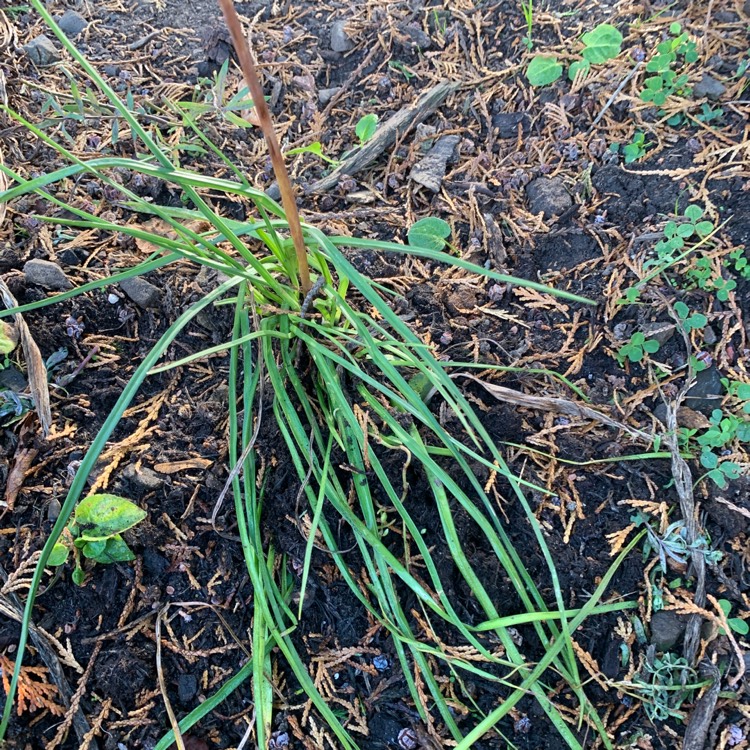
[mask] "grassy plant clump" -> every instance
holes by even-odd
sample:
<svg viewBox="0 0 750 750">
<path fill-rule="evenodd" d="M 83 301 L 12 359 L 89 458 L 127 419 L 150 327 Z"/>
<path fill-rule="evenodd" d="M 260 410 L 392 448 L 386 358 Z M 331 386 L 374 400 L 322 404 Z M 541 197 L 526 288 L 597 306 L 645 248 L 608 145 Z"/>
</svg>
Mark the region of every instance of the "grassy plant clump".
<svg viewBox="0 0 750 750">
<path fill-rule="evenodd" d="M 340 748 L 357 748 L 357 738 L 314 683 L 294 635 L 301 618 L 314 545 L 322 545 L 359 604 L 388 634 L 416 712 L 424 723 L 440 722 L 459 750 L 466 750 L 509 715 L 520 700 L 532 696 L 560 734 L 562 744 L 578 750 L 583 740 L 552 698 L 552 678 L 577 701 L 578 716 L 608 749 L 613 745 L 583 686 L 572 635 L 592 614 L 629 608 L 630 602 L 601 603 L 615 569 L 641 537 L 633 538 L 580 609 L 567 610 L 552 556 L 525 493 L 546 491 L 515 475 L 450 372 L 456 363 L 442 363 L 392 309 L 392 293 L 359 272 L 344 249 L 411 253 L 429 262 L 449 264 L 504 282 L 548 288 L 488 271 L 442 250 L 451 226 L 435 218 L 412 227 L 408 244 L 329 235 L 299 220 L 276 143 L 268 139 L 284 201 L 283 207 L 252 186 L 202 131 L 195 111 L 181 110 L 182 123 L 233 172 L 233 179 L 219 179 L 186 169 L 63 35 L 40 0 L 30 1 L 106 100 L 120 128 L 128 127 L 138 154 L 134 159 L 105 155 L 83 160 L 14 112 L 9 114 L 70 163 L 32 180 L 5 168 L 13 184 L 0 201 L 37 193 L 59 211 L 39 218 L 71 229 L 124 234 L 150 243 L 155 252 L 139 265 L 50 299 L 12 310 L 22 312 L 184 260 L 222 272 L 227 279 L 174 320 L 136 370 L 83 459 L 44 548 L 29 591 L 16 664 L 0 731 L 7 730 L 36 595 L 47 564 L 60 564 L 63 549 L 106 551 L 125 525 L 112 526 L 108 538 L 77 535 L 86 481 L 105 445 L 147 377 L 221 351 L 229 351 L 229 486 L 247 571 L 253 586 L 252 658 L 225 687 L 181 720 L 156 746 L 163 750 L 244 680 L 251 680 L 257 748 L 269 747 L 274 706 L 273 659 L 280 655 Z M 284 441 L 287 461 L 298 477 L 300 508 L 309 523 L 297 602 L 286 560 L 263 534 L 262 516 L 269 499 L 254 445 L 264 420 L 273 420 Z M 502 477 L 512 500 L 523 508 L 546 565 L 553 592 L 545 597 L 515 549 L 477 467 Z M 172 234 L 154 232 L 138 222 L 116 223 L 55 197 L 58 184 L 86 173 L 117 191 L 131 216 L 160 219 Z M 231 307 L 234 327 L 230 341 L 176 362 L 166 361 L 165 351 L 200 312 L 214 303 Z M 459 512 L 481 536 L 481 543 L 502 569 L 522 610 L 510 614 L 487 591 L 481 570 L 474 568 L 455 523 Z M 418 501 L 435 507 L 435 526 L 452 560 L 452 572 L 468 594 L 461 613 L 414 516 L 413 481 L 425 488 Z M 473 706 L 460 721 L 442 690 L 446 676 L 490 681 L 503 690 L 503 701 L 486 713 Z M 186 199 L 180 208 L 149 202 L 114 179 L 115 169 L 173 185 Z M 246 222 L 230 220 L 214 209 L 216 195 L 242 200 L 252 211 Z M 532 662 L 515 641 L 512 628 L 527 623 L 544 656 Z M 419 629 L 412 609 L 466 650 L 448 651 L 433 633 Z M 437 416 L 437 402 L 453 416 L 451 429 Z M 386 536 L 383 509 L 401 531 Z M 362 144 L 371 136 L 371 119 L 357 134 Z M 249 92 L 256 103 L 262 100 L 249 77 Z M 268 138 L 263 105 L 256 112 Z M 246 76 L 248 62 L 235 38 Z M 396 463 L 404 468 L 396 477 L 388 467 Z"/>
</svg>

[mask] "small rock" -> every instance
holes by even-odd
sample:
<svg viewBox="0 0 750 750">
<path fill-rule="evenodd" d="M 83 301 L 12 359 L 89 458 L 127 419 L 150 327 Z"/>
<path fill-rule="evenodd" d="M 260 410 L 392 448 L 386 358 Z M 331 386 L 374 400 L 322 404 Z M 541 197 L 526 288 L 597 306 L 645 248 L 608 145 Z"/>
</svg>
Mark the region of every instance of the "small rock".
<svg viewBox="0 0 750 750">
<path fill-rule="evenodd" d="M 673 648 L 684 634 L 686 627 L 686 619 L 671 611 L 664 610 L 660 610 L 653 615 L 650 625 L 651 629 L 651 636 L 650 643 L 655 647 L 658 652 L 666 652 Z"/>
<path fill-rule="evenodd" d="M 191 704 L 198 691 L 198 683 L 196 677 L 191 674 L 183 674 L 178 677 L 178 698 L 183 705 Z"/>
<path fill-rule="evenodd" d="M 712 100 L 718 100 L 726 91 L 726 87 L 719 81 L 708 74 L 704 73 L 700 81 L 693 87 L 693 94 L 695 98 L 702 98 L 706 97 Z"/>
<path fill-rule="evenodd" d="M 739 16 L 735 13 L 731 11 L 722 11 L 724 10 L 715 12 L 715 20 L 719 23 L 727 23 L 725 24 L 735 23 L 739 21 Z"/>
<path fill-rule="evenodd" d="M 710 367 L 697 373 L 695 383 L 686 394 L 685 405 L 692 409 L 709 416 L 714 409 L 720 408 L 724 390 L 721 380 L 721 373 L 714 367 Z"/>
<path fill-rule="evenodd" d="M 346 21 L 340 20 L 333 23 L 330 35 L 330 46 L 333 51 L 341 53 L 349 51 L 355 46 L 345 31 Z"/>
<path fill-rule="evenodd" d="M 493 128 L 497 128 L 500 138 L 516 138 L 518 135 L 518 126 L 521 125 L 521 133 L 526 134 L 530 128 L 530 117 L 525 113 L 512 113 L 498 113 L 492 116 L 491 122 Z"/>
<path fill-rule="evenodd" d="M 710 346 L 716 343 L 718 339 L 716 334 L 714 330 L 711 326 L 706 326 L 703 331 L 704 339 L 705 344 Z"/>
<path fill-rule="evenodd" d="M 55 263 L 49 261 L 38 259 L 32 259 L 25 264 L 23 269 L 27 283 L 37 285 L 50 290 L 63 291 L 73 288 L 73 285 L 67 277 L 61 267 Z"/>
<path fill-rule="evenodd" d="M 120 287 L 127 296 L 140 307 L 147 308 L 158 307 L 162 296 L 162 291 L 157 287 L 144 279 L 140 277 L 133 277 L 120 282 Z"/>
<path fill-rule="evenodd" d="M 745 0 L 744 4 L 743 5 L 743 12 L 746 16 L 750 16 L 750 0 Z"/>
<path fill-rule="evenodd" d="M 101 68 L 105 75 L 112 77 L 118 77 L 120 72 L 120 68 L 116 65 L 112 64 L 106 64 Z"/>
<path fill-rule="evenodd" d="M 123 476 L 130 481 L 139 486 L 144 490 L 151 491 L 158 489 L 164 485 L 164 478 L 148 467 L 131 464 L 123 470 Z"/>
<path fill-rule="evenodd" d="M 409 175 L 412 180 L 436 193 L 439 191 L 447 168 L 447 164 L 460 140 L 460 136 L 456 135 L 440 137 L 426 156 L 414 165 Z"/>
<path fill-rule="evenodd" d="M 51 65 L 57 62 L 61 59 L 61 55 L 50 38 L 45 35 L 39 35 L 22 47 L 31 61 L 38 66 L 43 67 Z"/>
<path fill-rule="evenodd" d="M 653 322 L 651 323 L 644 323 L 640 326 L 641 330 L 646 336 L 647 339 L 653 339 L 657 341 L 661 347 L 674 335 L 675 327 L 674 323 L 664 322 Z"/>
<path fill-rule="evenodd" d="M 80 260 L 78 256 L 74 250 L 68 248 L 64 250 L 57 255 L 58 259 L 63 265 L 68 266 L 76 266 L 80 265 Z"/>
<path fill-rule="evenodd" d="M 432 41 L 429 35 L 422 29 L 417 24 L 402 24 L 398 26 L 399 31 L 405 36 L 408 41 L 408 46 L 424 50 L 429 49 L 432 45 Z"/>
<path fill-rule="evenodd" d="M 529 201 L 531 213 L 535 215 L 542 213 L 545 220 L 561 214 L 571 207 L 573 202 L 571 197 L 560 178 L 539 177 L 528 184 L 526 188 L 527 197 Z"/>
<path fill-rule="evenodd" d="M 86 18 L 79 13 L 73 10 L 66 10 L 56 21 L 61 30 L 69 37 L 73 38 L 79 35 L 88 25 Z"/>
<path fill-rule="evenodd" d="M 335 87 L 333 88 L 328 88 L 319 90 L 318 95 L 318 99 L 320 104 L 325 105 L 339 92 L 341 87 Z"/>
<path fill-rule="evenodd" d="M 23 373 L 10 363 L 7 367 L 0 369 L 0 390 L 10 390 L 19 393 L 23 392 L 28 387 L 28 383 Z"/>
<path fill-rule="evenodd" d="M 431 137 L 436 134 L 437 130 L 436 126 L 420 123 L 416 126 L 415 133 L 415 138 L 423 152 L 428 152 L 434 144 L 434 139 Z"/>
</svg>

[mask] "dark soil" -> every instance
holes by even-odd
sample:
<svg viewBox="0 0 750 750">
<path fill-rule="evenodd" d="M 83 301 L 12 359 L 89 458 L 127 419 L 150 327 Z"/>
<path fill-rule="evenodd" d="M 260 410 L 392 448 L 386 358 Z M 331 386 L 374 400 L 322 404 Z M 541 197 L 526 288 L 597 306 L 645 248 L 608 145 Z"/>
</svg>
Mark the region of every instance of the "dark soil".
<svg viewBox="0 0 750 750">
<path fill-rule="evenodd" d="M 688 354 L 678 333 L 647 361 L 619 363 L 616 352 L 638 329 L 671 320 L 667 307 L 680 298 L 707 315 L 713 336 L 693 335 L 694 344 L 724 378 L 748 383 L 749 282 L 726 263 L 721 273 L 738 284 L 724 301 L 709 290 L 679 286 L 676 268 L 650 284 L 637 305 L 616 304 L 639 279 L 667 220 L 697 202 L 720 230 L 710 252 L 718 267 L 732 250 L 747 248 L 750 220 L 747 78 L 735 72 L 747 53 L 747 4 L 645 4 L 553 1 L 535 15 L 534 52 L 577 50 L 576 38 L 602 20 L 618 25 L 625 37 L 622 56 L 576 90 L 565 77 L 549 88 L 531 89 L 526 79 L 525 30 L 518 3 L 377 3 L 355 6 L 252 2 L 237 5 L 251 32 L 285 150 L 318 141 L 335 158 L 355 145 L 354 126 L 363 114 L 376 112 L 382 123 L 442 78 L 463 83 L 426 123 L 462 137 L 437 194 L 408 179 L 431 133 L 411 131 L 373 165 L 324 194 L 305 194 L 299 202 L 305 218 L 328 232 L 404 241 L 407 227 L 428 214 L 450 222 L 455 252 L 481 266 L 587 296 L 596 306 L 566 302 L 432 263 L 351 251 L 356 267 L 396 291 L 398 312 L 444 358 L 514 368 L 482 377 L 526 394 L 580 400 L 568 387 L 540 370 L 562 374 L 597 408 L 631 428 L 654 430 L 659 404 L 678 395 Z M 252 590 L 228 505 L 220 518 L 226 533 L 217 534 L 209 519 L 227 475 L 227 358 L 222 355 L 148 378 L 109 442 L 119 447 L 89 480 L 146 508 L 148 519 L 127 534 L 136 562 L 91 568 L 83 587 L 66 570 L 39 595 L 33 621 L 69 650 L 61 671 L 72 693 L 81 685 L 81 709 L 95 731 L 98 748 L 152 749 L 169 728 L 156 667 L 156 614 L 172 602 L 162 634 L 161 668 L 173 709 L 180 718 L 213 693 L 243 664 L 253 619 Z M 136 366 L 174 320 L 206 291 L 208 280 L 185 262 L 147 275 L 160 292 L 157 305 L 144 310 L 119 291 L 113 305 L 107 288 L 29 313 L 25 318 L 44 358 L 67 349 L 51 380 L 72 373 L 99 347 L 65 388 L 52 388 L 53 436 L 45 441 L 32 411 L 1 429 L 0 480 L 5 480 L 29 444 L 37 451 L 12 508 L 2 506 L 0 554 L 4 577 L 13 576 L 43 544 L 77 467 Z M 516 473 L 549 491 L 527 493 L 555 564 L 566 607 L 582 607 L 612 564 L 617 539 L 642 503 L 663 504 L 678 521 L 679 505 L 668 458 L 624 459 L 652 448 L 601 424 L 495 400 L 484 388 L 468 380 L 462 386 Z M 170 138 L 165 101 L 191 100 L 232 53 L 217 7 L 196 0 L 118 1 L 77 8 L 92 24 L 75 42 L 115 89 L 148 109 L 163 137 Z M 406 747 L 403 730 L 413 731 L 418 747 L 439 747 L 419 720 L 390 639 L 371 621 L 323 551 L 315 550 L 304 615 L 292 638 L 311 665 L 325 663 L 338 702 L 363 714 L 362 750 Z M 77 286 L 142 261 L 145 253 L 127 238 L 41 223 L 32 216 L 71 217 L 41 195 L 12 202 L 0 231 L 0 272 L 20 305 L 45 298 L 47 291 L 26 281 L 22 267 L 31 258 L 53 260 Z M 618 747 L 680 748 L 695 702 L 664 723 L 652 724 L 638 700 L 621 689 L 651 655 L 623 612 L 589 618 L 574 638 L 588 660 L 581 677 Z M 680 98 L 683 122 L 671 126 L 638 99 L 643 75 L 630 79 L 610 107 L 605 105 L 642 50 L 649 54 L 676 19 L 700 42 L 701 57 L 690 70 L 691 84 L 705 71 L 725 83 L 720 120 L 699 122 L 700 104 Z M 733 616 L 747 616 L 750 593 L 747 478 L 742 476 L 722 491 L 705 480 L 696 486 L 699 522 L 722 559 L 707 572 L 708 593 L 733 602 Z M 271 469 L 263 520 L 263 539 L 294 566 L 304 555 L 306 540 L 297 523 L 299 482 L 275 424 L 266 421 L 257 454 Z M 441 535 L 425 477 L 409 469 L 409 509 L 433 552 L 449 598 L 468 625 L 484 620 Z M 47 101 L 71 92 L 61 67 L 36 68 L 20 49 L 1 62 L 10 106 L 34 122 L 54 117 Z M 318 717 L 306 707 L 293 676 L 274 652 L 275 730 L 295 747 L 319 748 Z M 238 747 L 254 714 L 247 682 L 191 730 L 185 745 L 194 749 Z M 475 748 L 560 748 L 562 740 L 535 701 L 528 697 Z M 524 609 L 474 521 L 456 507 L 455 522 L 462 546 L 503 615 Z M 549 606 L 556 606 L 552 577 L 527 518 L 508 485 L 495 485 L 506 530 Z M 273 180 L 259 132 L 233 127 L 216 115 L 209 133 L 259 189 Z M 6 166 L 29 179 L 63 164 L 57 154 L 2 114 L 0 147 Z M 74 730 L 53 744 L 61 718 L 48 707 L 14 714 L 8 738 L 11 748 L 80 748 Z M 107 142 L 101 118 L 54 120 L 45 130 L 84 159 L 101 152 L 131 154 L 131 141 Z M 607 597 L 637 600 L 648 641 L 654 593 L 647 581 L 655 555 L 637 549 L 616 572 Z M 168 351 L 174 360 L 227 339 L 232 322 L 226 308 L 209 309 Z M 119 222 L 140 220 L 95 180 L 83 177 L 56 196 Z M 456 719 L 466 733 L 510 691 L 479 679 L 455 689 L 456 706 L 476 706 Z M 747 682 L 720 697 L 712 739 L 721 748 L 731 725 L 748 734 Z M 539 177 L 559 177 L 571 207 L 546 220 L 531 208 L 526 186 Z M 20 628 L 7 612 L 20 609 L 27 589 L 7 587 L 1 593 L 0 652 L 12 662 Z M 17 6 L 3 11 L 19 47 L 45 30 L 33 12 Z M 571 719 L 571 729 L 588 748 L 592 730 L 576 727 L 576 701 L 551 672 L 544 680 Z M 630 141 L 635 130 L 646 130 L 652 147 L 643 160 L 627 165 L 608 146 Z M 323 174 L 327 165 L 307 153 L 289 162 L 301 193 Z M 163 183 L 142 184 L 121 173 L 119 180 L 158 203 L 180 206 L 181 196 Z M 672 559 L 663 588 L 691 601 L 693 571 Z M 231 178 L 217 159 L 184 151 L 182 166 Z M 330 50 L 331 24 L 343 18 L 355 48 L 344 54 Z M 732 652 L 726 637 L 706 638 L 703 653 L 726 666 Z M 0 384 L 24 394 L 23 360 L 14 357 Z M 530 663 L 545 653 L 531 625 L 518 630 Z M 362 567 L 349 529 L 339 530 L 351 570 Z M 381 455 L 396 489 L 401 489 L 403 458 Z M 226 214 L 243 221 L 249 206 L 226 202 Z M 744 470 L 750 463 L 741 444 L 727 448 Z M 450 737 L 435 715 L 433 731 L 450 747 Z M 329 107 L 317 93 L 343 86 Z M 28 648 L 26 664 L 43 665 L 38 649 Z M 413 595 L 403 590 L 403 611 L 418 607 Z M 712 411 L 694 404 L 686 421 Z M 481 485 L 490 480 L 486 467 L 475 466 Z M 705 472 L 696 460 L 689 461 L 695 480 Z M 85 89 L 83 74 L 71 63 L 68 68 Z M 388 668 L 372 667 L 376 656 L 386 656 Z M 55 14 L 67 7 L 57 0 L 47 5 Z M 456 637 L 436 624 L 436 638 Z"/>
</svg>

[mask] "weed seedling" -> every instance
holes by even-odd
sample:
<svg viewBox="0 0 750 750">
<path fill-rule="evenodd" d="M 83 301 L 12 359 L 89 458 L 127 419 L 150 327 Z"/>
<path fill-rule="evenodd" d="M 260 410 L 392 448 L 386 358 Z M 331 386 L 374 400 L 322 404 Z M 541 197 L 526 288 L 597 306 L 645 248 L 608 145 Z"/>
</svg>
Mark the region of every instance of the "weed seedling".
<svg viewBox="0 0 750 750">
<path fill-rule="evenodd" d="M 581 51 L 582 59 L 571 64 L 568 74 L 569 78 L 572 82 L 579 72 L 585 73 L 589 70 L 592 64 L 600 64 L 615 58 L 620 54 L 623 38 L 619 30 L 609 24 L 601 23 L 589 32 L 582 34 L 581 41 L 584 47 Z M 548 85 L 559 79 L 563 71 L 563 66 L 554 55 L 537 55 L 530 61 L 526 74 L 529 83 L 535 87 Z"/>
<path fill-rule="evenodd" d="M 641 101 L 652 103 L 655 107 L 662 107 L 666 102 L 667 98 L 673 95 L 685 96 L 689 95 L 691 91 L 688 85 L 688 75 L 683 72 L 679 74 L 673 67 L 679 63 L 683 65 L 695 62 L 698 58 L 698 54 L 695 42 L 688 39 L 688 34 L 681 31 L 681 25 L 676 22 L 670 25 L 669 29 L 670 37 L 660 43 L 657 47 L 657 52 L 646 65 L 646 71 L 653 74 L 645 79 L 645 87 L 640 94 Z"/>
<path fill-rule="evenodd" d="M 526 35 L 523 37 L 522 42 L 530 52 L 533 46 L 532 34 L 533 26 L 533 0 L 521 0 L 521 8 L 526 25 Z"/>
<path fill-rule="evenodd" d="M 714 224 L 708 220 L 702 220 L 703 211 L 699 206 L 692 204 L 685 209 L 683 222 L 669 221 L 664 228 L 664 238 L 658 242 L 654 248 L 657 257 L 648 261 L 643 265 L 646 267 L 655 265 L 668 264 L 674 261 L 683 250 L 688 240 L 699 240 L 709 235 L 714 229 Z"/>
<path fill-rule="evenodd" d="M 688 307 L 684 302 L 679 301 L 674 304 L 674 309 L 681 325 L 686 332 L 703 329 L 708 323 L 706 316 L 701 313 L 692 313 Z"/>
<path fill-rule="evenodd" d="M 654 339 L 646 339 L 646 335 L 639 331 L 633 334 L 628 342 L 621 347 L 617 355 L 621 365 L 627 359 L 633 363 L 638 363 L 642 361 L 647 354 L 654 354 L 659 350 L 660 346 L 658 341 Z"/>
<path fill-rule="evenodd" d="M 359 147 L 364 146 L 374 135 L 377 129 L 378 119 L 377 115 L 373 113 L 370 113 L 360 118 L 355 127 L 355 133 L 359 140 Z"/>
<path fill-rule="evenodd" d="M 739 635 L 747 635 L 750 631 L 750 627 L 747 621 L 738 617 L 729 618 L 732 607 L 732 603 L 725 599 L 719 599 L 718 604 L 727 620 L 727 622 L 731 630 Z M 727 634 L 722 627 L 719 632 L 723 635 Z"/>
<path fill-rule="evenodd" d="M 76 508 L 74 514 L 49 557 L 48 564 L 55 567 L 65 564 L 72 550 L 75 558 L 75 567 L 72 580 L 78 585 L 82 585 L 86 574 L 81 565 L 81 554 L 85 558 L 102 564 L 130 561 L 134 559 L 134 555 L 120 535 L 134 526 L 146 517 L 146 512 L 131 502 L 119 496 L 108 494 L 95 494 L 87 497 Z"/>
<path fill-rule="evenodd" d="M 614 153 L 618 153 L 622 151 L 625 163 L 629 164 L 634 162 L 645 156 L 648 146 L 646 142 L 645 134 L 638 130 L 634 135 L 630 143 L 624 145 L 615 143 L 610 146 L 610 150 Z"/>
</svg>

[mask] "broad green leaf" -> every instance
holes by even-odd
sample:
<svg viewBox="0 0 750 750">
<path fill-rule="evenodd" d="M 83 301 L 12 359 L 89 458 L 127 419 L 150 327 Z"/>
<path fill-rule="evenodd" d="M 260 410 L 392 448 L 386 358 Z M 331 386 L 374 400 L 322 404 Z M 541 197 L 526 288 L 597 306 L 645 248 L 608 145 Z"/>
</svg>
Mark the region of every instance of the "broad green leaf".
<svg viewBox="0 0 750 750">
<path fill-rule="evenodd" d="M 443 220 L 435 217 L 427 217 L 416 222 L 409 230 L 407 235 L 409 244 L 413 247 L 419 247 L 436 251 L 442 250 L 446 243 L 446 239 L 450 236 L 451 229 L 449 224 Z"/>
<path fill-rule="evenodd" d="M 676 313 L 680 319 L 685 320 L 688 316 L 689 312 L 689 308 L 685 303 L 681 301 L 677 301 L 674 305 L 675 314 Z"/>
<path fill-rule="evenodd" d="M 644 351 L 652 354 L 658 351 L 660 346 L 658 340 L 648 340 L 643 343 L 643 347 Z"/>
<path fill-rule="evenodd" d="M 102 539 L 100 540 L 86 542 L 82 548 L 83 555 L 87 558 L 97 560 L 104 550 L 107 544 L 107 539 Z"/>
<path fill-rule="evenodd" d="M 705 220 L 707 221 L 700 221 L 695 224 L 695 229 L 698 234 L 702 237 L 709 235 L 713 231 L 714 227 L 713 222 Z"/>
<path fill-rule="evenodd" d="M 135 559 L 135 556 L 120 535 L 116 535 L 106 540 L 106 546 L 96 559 L 96 561 L 103 564 L 121 562 L 127 562 Z"/>
<path fill-rule="evenodd" d="M 73 582 L 78 586 L 82 586 L 84 582 L 85 578 L 85 573 L 81 567 L 77 566 L 76 567 L 73 572 L 72 577 Z"/>
<path fill-rule="evenodd" d="M 715 469 L 718 465 L 718 458 L 715 454 L 708 450 L 704 450 L 701 454 L 700 459 L 701 464 L 704 468 L 711 469 Z"/>
<path fill-rule="evenodd" d="M 750 384 L 742 383 L 738 384 L 736 393 L 739 398 L 745 400 L 750 399 Z"/>
<path fill-rule="evenodd" d="M 54 546 L 52 551 L 49 556 L 47 564 L 54 567 L 62 565 L 66 562 L 70 551 L 68 546 L 58 542 Z"/>
<path fill-rule="evenodd" d="M 570 81 L 574 81 L 579 71 L 583 74 L 587 73 L 590 68 L 590 63 L 588 60 L 584 59 L 572 63 L 569 69 L 568 76 Z"/>
<path fill-rule="evenodd" d="M 684 238 L 689 238 L 693 234 L 695 230 L 693 225 L 688 223 L 679 225 L 677 231 L 678 235 Z"/>
<path fill-rule="evenodd" d="M 694 204 L 688 206 L 685 210 L 684 214 L 686 218 L 693 222 L 697 222 L 703 214 L 702 208 Z"/>
<path fill-rule="evenodd" d="M 75 522 L 80 531 L 80 537 L 86 541 L 94 541 L 107 538 L 131 528 L 146 517 L 146 512 L 131 502 L 119 496 L 108 494 L 95 494 L 87 497 L 77 506 L 75 513 Z"/>
<path fill-rule="evenodd" d="M 562 74 L 563 68 L 555 56 L 537 55 L 531 61 L 527 69 L 526 76 L 529 82 L 532 86 L 537 87 L 548 85 L 559 79 Z"/>
<path fill-rule="evenodd" d="M 378 118 L 376 114 L 371 113 L 361 117 L 355 128 L 355 133 L 360 141 L 360 145 L 363 145 L 371 139 L 375 133 L 377 128 Z"/>
<path fill-rule="evenodd" d="M 584 58 L 591 63 L 602 63 L 614 58 L 620 53 L 623 39 L 622 35 L 617 28 L 609 24 L 602 23 L 582 36 L 582 40 L 585 46 L 582 53 Z"/>
<path fill-rule="evenodd" d="M 704 314 L 700 313 L 694 313 L 690 318 L 690 323 L 693 328 L 704 328 L 707 324 L 707 318 Z"/>
<path fill-rule="evenodd" d="M 750 630 L 750 626 L 747 621 L 740 618 L 732 618 L 728 620 L 729 627 L 735 632 L 740 635 L 747 635 Z"/>
</svg>

